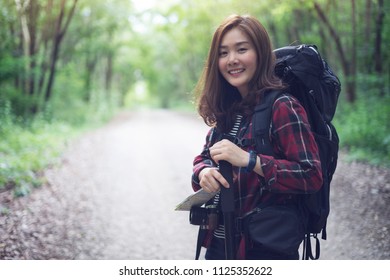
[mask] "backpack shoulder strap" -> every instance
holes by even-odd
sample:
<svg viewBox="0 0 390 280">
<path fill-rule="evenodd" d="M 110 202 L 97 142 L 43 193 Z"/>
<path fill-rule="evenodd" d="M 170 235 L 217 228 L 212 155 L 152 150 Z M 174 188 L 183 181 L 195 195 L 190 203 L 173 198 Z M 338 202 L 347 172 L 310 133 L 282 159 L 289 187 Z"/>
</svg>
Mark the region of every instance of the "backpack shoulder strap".
<svg viewBox="0 0 390 280">
<path fill-rule="evenodd" d="M 252 136 L 256 148 L 256 152 L 268 155 L 274 155 L 273 150 L 271 142 L 270 143 L 269 133 L 272 117 L 272 108 L 275 101 L 283 92 L 275 90 L 266 93 L 263 97 L 261 104 L 256 106 L 252 120 Z"/>
</svg>

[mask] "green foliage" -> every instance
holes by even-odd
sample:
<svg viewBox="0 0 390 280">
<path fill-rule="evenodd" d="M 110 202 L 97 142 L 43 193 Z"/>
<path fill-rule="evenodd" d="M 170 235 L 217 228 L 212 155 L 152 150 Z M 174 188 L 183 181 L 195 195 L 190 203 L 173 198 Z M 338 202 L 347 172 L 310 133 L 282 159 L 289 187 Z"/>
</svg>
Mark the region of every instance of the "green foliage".
<svg viewBox="0 0 390 280">
<path fill-rule="evenodd" d="M 10 187 L 14 187 L 16 195 L 26 195 L 32 187 L 39 186 L 42 182 L 38 172 L 48 165 L 53 163 L 58 157 L 61 150 L 63 149 L 67 139 L 72 136 L 72 129 L 67 125 L 63 123 L 55 123 L 51 124 L 44 120 L 38 117 L 28 123 L 15 120 L 8 112 L 7 105 L 0 107 L 2 112 L 0 119 L 2 125 L 0 129 L 0 136 L 2 140 L 0 144 L 0 188 Z"/>
<path fill-rule="evenodd" d="M 87 125 L 97 125 L 108 119 L 121 107 L 148 106 L 194 110 L 192 92 L 204 65 L 213 32 L 222 19 L 232 13 L 254 15 L 263 23 L 269 32 L 275 48 L 296 42 L 316 44 L 323 55 L 342 80 L 343 85 L 352 80 L 357 80 L 357 101 L 353 104 L 346 103 L 346 92 L 342 95 L 335 123 L 340 133 L 342 147 L 346 147 L 355 158 L 368 159 L 372 162 L 390 162 L 389 75 L 389 52 L 385 51 L 390 41 L 389 0 L 384 5 L 385 14 L 382 34 L 382 68 L 376 66 L 373 59 L 377 49 L 375 43 L 379 12 L 379 1 L 356 0 L 356 36 L 352 36 L 353 24 L 351 1 L 314 0 L 273 0 L 251 1 L 231 0 L 197 1 L 190 0 L 154 1 L 152 7 L 144 10 L 139 8 L 140 1 L 120 0 L 116 1 L 96 0 L 78 1 L 74 15 L 60 45 L 53 88 L 49 99 L 44 96 L 55 34 L 55 24 L 59 14 L 59 5 L 50 11 L 46 9 L 49 2 L 44 0 L 30 1 L 25 14 L 18 12 L 14 1 L 0 0 L 0 116 L 0 188 L 15 186 L 18 195 L 26 194 L 31 187 L 41 184 L 38 173 L 57 157 L 65 146 L 69 137 Z M 314 3 L 318 3 L 339 36 L 348 64 L 351 65 L 352 47 L 356 45 L 357 65 L 356 74 L 346 74 L 333 38 L 315 10 Z M 31 33 L 29 45 L 22 29 L 23 15 Z M 72 1 L 67 1 L 65 16 L 69 15 Z M 25 58 L 28 49 L 32 53 Z"/>
<path fill-rule="evenodd" d="M 339 133 L 340 141 L 341 145 L 349 151 L 349 155 L 353 159 L 361 160 L 376 164 L 384 164 L 390 166 L 390 96 L 381 99 L 368 92 L 363 96 L 354 104 L 342 103 L 337 113 L 335 123 Z"/>
<path fill-rule="evenodd" d="M 23 59 L 19 58 L 12 57 L 9 53 L 0 53 L 0 82 L 8 81 L 9 80 L 14 77 L 14 76 L 17 72 L 23 65 Z"/>
<path fill-rule="evenodd" d="M 51 165 L 56 164 L 62 151 L 66 148 L 67 143 L 73 139 L 81 132 L 93 125 L 98 125 L 110 117 L 106 110 L 95 111 L 89 106 L 75 102 L 68 104 L 68 110 L 61 110 L 65 106 L 53 103 L 51 109 L 57 108 L 61 109 L 57 112 L 49 109 L 29 119 L 15 116 L 11 110 L 11 101 L 0 97 L 0 190 L 6 188 L 13 188 L 15 196 L 22 196 L 28 194 L 32 188 L 40 186 L 44 182 L 44 178 L 40 175 L 41 171 Z"/>
</svg>

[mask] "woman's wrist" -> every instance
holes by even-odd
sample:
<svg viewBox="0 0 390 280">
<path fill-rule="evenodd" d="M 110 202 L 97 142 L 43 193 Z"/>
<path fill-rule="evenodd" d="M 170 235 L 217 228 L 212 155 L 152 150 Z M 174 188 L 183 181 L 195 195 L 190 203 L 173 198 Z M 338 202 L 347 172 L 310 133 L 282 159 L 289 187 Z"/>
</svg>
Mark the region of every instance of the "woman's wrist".
<svg viewBox="0 0 390 280">
<path fill-rule="evenodd" d="M 252 150 L 251 149 L 248 153 L 248 163 L 246 167 L 245 166 L 245 171 L 248 172 L 248 173 L 253 171 L 256 166 L 257 160 L 257 153 Z"/>
</svg>

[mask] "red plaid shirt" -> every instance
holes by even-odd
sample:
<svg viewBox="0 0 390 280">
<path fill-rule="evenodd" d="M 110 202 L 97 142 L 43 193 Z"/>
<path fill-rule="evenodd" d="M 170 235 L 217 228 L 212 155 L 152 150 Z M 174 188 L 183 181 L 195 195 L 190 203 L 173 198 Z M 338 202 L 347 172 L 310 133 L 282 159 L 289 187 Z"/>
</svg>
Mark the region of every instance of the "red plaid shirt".
<svg viewBox="0 0 390 280">
<path fill-rule="evenodd" d="M 317 146 L 309 124 L 305 110 L 295 98 L 289 95 L 281 95 L 274 103 L 272 111 L 272 119 L 270 129 L 270 137 L 275 157 L 266 155 L 258 154 L 264 175 L 264 179 L 255 172 L 246 173 L 241 167 L 233 167 L 235 181 L 233 186 L 235 191 L 236 217 L 240 217 L 257 206 L 260 202 L 273 201 L 281 201 L 292 198 L 298 194 L 306 194 L 318 191 L 322 184 L 322 178 L 321 165 Z M 198 176 L 201 170 L 206 167 L 218 167 L 210 157 L 208 149 L 212 145 L 210 136 L 213 130 L 211 128 L 206 138 L 206 142 L 200 155 L 196 156 L 193 163 L 192 186 L 195 192 L 200 189 Z M 242 125 L 238 134 L 245 138 L 252 139 L 252 119 Z M 255 150 L 254 146 L 244 147 L 245 151 Z M 209 233 L 204 246 L 208 246 L 211 237 Z"/>
</svg>

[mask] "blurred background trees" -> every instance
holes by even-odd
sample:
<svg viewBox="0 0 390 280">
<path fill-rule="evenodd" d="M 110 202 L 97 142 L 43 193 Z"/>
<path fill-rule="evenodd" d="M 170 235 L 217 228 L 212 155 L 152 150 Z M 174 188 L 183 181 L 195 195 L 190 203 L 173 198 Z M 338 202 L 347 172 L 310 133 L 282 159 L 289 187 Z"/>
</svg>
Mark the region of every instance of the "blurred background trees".
<svg viewBox="0 0 390 280">
<path fill-rule="evenodd" d="M 293 44 L 304 43 L 315 44 L 342 81 L 342 91 L 335 122 L 340 132 L 342 145 L 353 155 L 362 158 L 373 158 L 379 162 L 390 162 L 390 68 L 390 54 L 387 50 L 390 40 L 390 2 L 382 0 L 350 0 L 346 1 L 324 0 L 261 0 L 257 1 L 219 0 L 199 1 L 187 0 L 0 0 L 0 131 L 3 143 L 15 132 L 15 127 L 30 129 L 33 122 L 40 119 L 40 125 L 59 122 L 70 126 L 77 126 L 97 120 L 107 119 L 120 109 L 133 109 L 139 106 L 194 109 L 192 92 L 202 69 L 214 30 L 221 20 L 231 13 L 255 15 L 269 30 L 275 48 Z M 0 148 L 0 156 L 9 154 L 10 146 L 3 144 Z"/>
<path fill-rule="evenodd" d="M 64 100 L 70 103 L 80 103 L 109 106 L 135 105 L 141 99 L 166 108 L 186 103 L 192 98 L 190 94 L 203 65 L 213 31 L 217 24 L 230 13 L 249 13 L 259 18 L 270 32 L 275 48 L 296 43 L 315 43 L 343 81 L 343 97 L 347 103 L 353 103 L 367 90 L 383 98 L 388 95 L 389 81 L 389 54 L 385 48 L 389 39 L 389 5 L 382 0 L 353 0 L 349 1 L 313 0 L 242 1 L 230 0 L 204 1 L 179 0 L 173 1 L 145 1 L 140 2 L 128 0 L 109 1 L 97 0 L 0 0 L 0 21 L 1 25 L 0 42 L 0 74 L 1 96 L 11 102 L 13 113 L 27 117 L 34 115 Z"/>
</svg>

